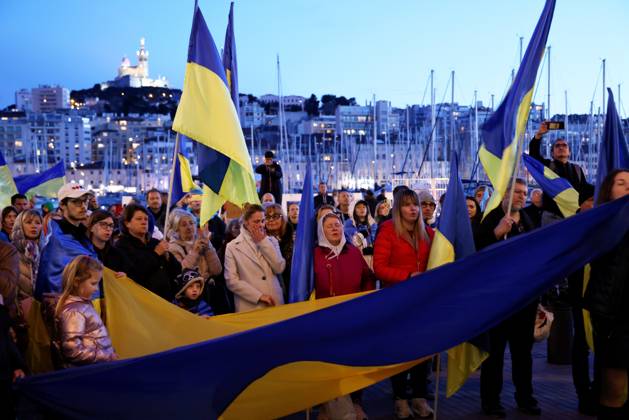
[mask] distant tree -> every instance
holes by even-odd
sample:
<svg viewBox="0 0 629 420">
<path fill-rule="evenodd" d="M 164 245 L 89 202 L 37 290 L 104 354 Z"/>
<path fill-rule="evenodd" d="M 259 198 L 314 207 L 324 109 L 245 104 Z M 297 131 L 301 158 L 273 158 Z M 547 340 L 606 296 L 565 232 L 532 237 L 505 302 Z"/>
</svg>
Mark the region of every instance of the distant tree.
<svg viewBox="0 0 629 420">
<path fill-rule="evenodd" d="M 309 98 L 305 100 L 304 105 L 304 109 L 307 113 L 308 116 L 319 116 L 319 101 L 316 96 L 317 95 L 312 94 Z"/>
</svg>

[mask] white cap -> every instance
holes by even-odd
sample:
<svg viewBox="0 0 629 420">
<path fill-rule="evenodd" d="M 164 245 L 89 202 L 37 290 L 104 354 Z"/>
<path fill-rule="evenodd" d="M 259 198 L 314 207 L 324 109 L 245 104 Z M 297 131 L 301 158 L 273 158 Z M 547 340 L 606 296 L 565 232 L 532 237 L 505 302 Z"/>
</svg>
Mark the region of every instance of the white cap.
<svg viewBox="0 0 629 420">
<path fill-rule="evenodd" d="M 57 193 L 58 199 L 60 202 L 66 198 L 78 198 L 90 193 L 84 187 L 77 183 L 67 183 L 62 186 Z"/>
</svg>

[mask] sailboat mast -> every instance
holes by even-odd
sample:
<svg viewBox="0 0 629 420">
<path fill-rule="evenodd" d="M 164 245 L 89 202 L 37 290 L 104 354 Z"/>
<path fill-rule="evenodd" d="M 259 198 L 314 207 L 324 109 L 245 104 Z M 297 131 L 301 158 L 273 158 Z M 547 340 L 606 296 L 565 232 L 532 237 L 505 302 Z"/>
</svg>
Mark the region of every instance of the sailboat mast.
<svg viewBox="0 0 629 420">
<path fill-rule="evenodd" d="M 602 100 L 602 106 L 601 111 L 602 109 L 602 115 L 605 115 L 606 97 L 606 59 L 602 59 L 602 74 L 603 74 L 602 78 L 603 82 L 602 89 L 603 93 Z"/>
<path fill-rule="evenodd" d="M 376 96 L 377 95 L 373 94 L 373 103 L 372 101 L 373 108 L 373 136 L 374 170 L 374 182 L 378 182 L 377 171 L 377 161 L 378 163 L 377 154 L 377 130 L 376 107 Z"/>
<path fill-rule="evenodd" d="M 547 119 L 550 120 L 551 118 L 551 108 L 550 106 L 551 88 L 551 46 L 547 47 L 548 60 L 547 62 L 548 66 L 547 71 L 548 69 L 547 82 Z"/>
</svg>

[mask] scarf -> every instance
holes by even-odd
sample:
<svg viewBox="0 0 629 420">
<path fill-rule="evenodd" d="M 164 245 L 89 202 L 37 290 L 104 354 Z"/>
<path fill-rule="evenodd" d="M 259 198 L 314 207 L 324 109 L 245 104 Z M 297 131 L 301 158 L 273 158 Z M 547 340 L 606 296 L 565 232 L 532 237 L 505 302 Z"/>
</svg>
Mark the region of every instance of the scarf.
<svg viewBox="0 0 629 420">
<path fill-rule="evenodd" d="M 26 238 L 23 227 L 23 220 L 26 212 L 20 213 L 16 219 L 12 233 L 12 242 L 20 254 L 20 259 L 31 267 L 31 278 L 33 289 L 34 290 L 38 272 L 41 251 L 44 241 L 43 228 L 38 239 L 34 240 Z"/>
<path fill-rule="evenodd" d="M 329 248 L 330 252 L 326 257 L 326 259 L 338 258 L 344 247 L 346 243 L 346 239 L 344 233 L 343 225 L 341 223 L 341 239 L 338 245 L 332 245 L 325 236 L 323 228 L 323 220 L 326 218 L 324 217 L 317 222 L 318 226 L 318 245 L 322 247 Z"/>
</svg>

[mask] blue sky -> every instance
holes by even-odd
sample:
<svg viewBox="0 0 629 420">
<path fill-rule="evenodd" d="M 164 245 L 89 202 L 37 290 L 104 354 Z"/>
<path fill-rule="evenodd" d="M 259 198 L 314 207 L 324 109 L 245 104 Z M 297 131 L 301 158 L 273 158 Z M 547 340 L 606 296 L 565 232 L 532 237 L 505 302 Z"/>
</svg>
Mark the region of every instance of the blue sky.
<svg viewBox="0 0 629 420">
<path fill-rule="evenodd" d="M 543 0 L 439 0 L 356 1 L 352 0 L 236 0 L 235 15 L 240 91 L 257 95 L 277 92 L 276 54 L 280 55 L 284 94 L 319 95 L 329 93 L 354 97 L 361 103 L 375 95 L 380 99 L 388 99 L 396 106 L 422 102 L 430 71 L 434 69 L 437 102 L 451 97 L 446 88 L 451 70 L 455 70 L 455 102 L 472 105 L 474 92 L 487 105 L 493 92 L 497 103 L 507 88 L 512 68 L 517 66 L 519 58 L 519 37 L 523 35 L 525 48 L 543 6 Z M 174 87 L 182 87 L 193 1 L 124 0 L 65 0 L 55 1 L 0 1 L 0 30 L 4 62 L 0 67 L 0 108 L 12 103 L 15 90 L 40 84 L 59 84 L 74 89 L 87 88 L 96 83 L 112 79 L 124 54 L 134 62 L 140 37 L 145 37 L 150 55 L 150 76 L 165 75 Z M 625 0 L 558 0 L 548 43 L 551 47 L 551 112 L 564 112 L 564 91 L 568 90 L 568 112 L 588 112 L 590 101 L 594 99 L 595 109 L 601 104 L 601 59 L 607 58 L 607 83 L 616 92 L 620 82 L 623 99 L 629 94 L 629 55 L 625 46 L 629 38 L 629 3 Z M 219 48 L 223 44 L 229 0 L 200 0 L 200 5 Z M 538 103 L 547 100 L 546 70 L 535 96 Z M 620 112 L 625 117 L 629 108 L 623 102 Z M 423 102 L 429 103 L 431 95 L 427 92 Z"/>
</svg>

